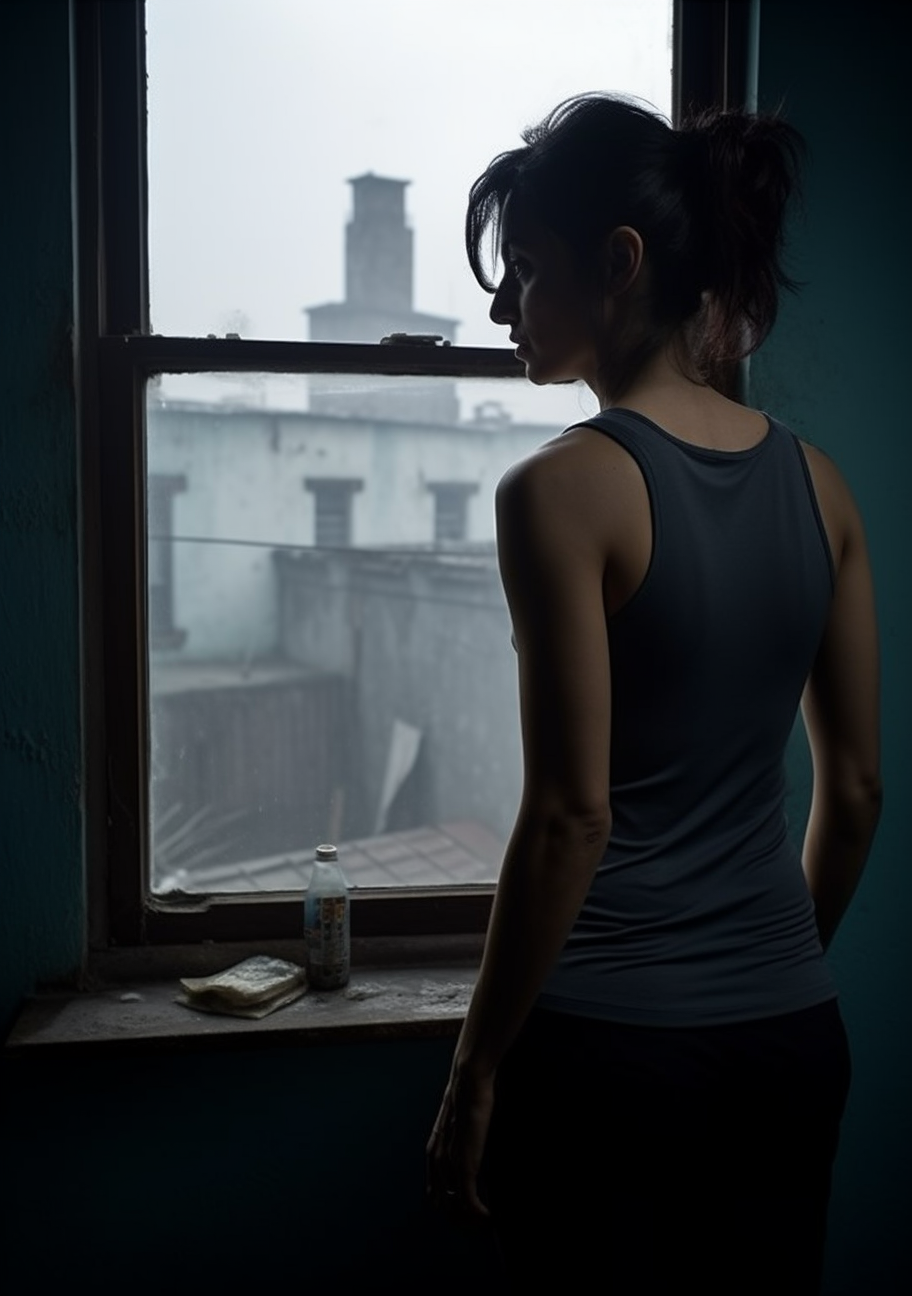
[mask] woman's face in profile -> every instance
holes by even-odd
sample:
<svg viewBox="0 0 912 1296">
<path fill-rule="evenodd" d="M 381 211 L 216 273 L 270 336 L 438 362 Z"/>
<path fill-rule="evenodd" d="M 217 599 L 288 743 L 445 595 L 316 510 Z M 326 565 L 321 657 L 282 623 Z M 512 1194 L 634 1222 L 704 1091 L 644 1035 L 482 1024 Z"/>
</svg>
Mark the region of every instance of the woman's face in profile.
<svg viewBox="0 0 912 1296">
<path fill-rule="evenodd" d="M 577 261 L 566 242 L 510 197 L 505 202 L 501 227 L 501 254 L 504 270 L 489 311 L 492 321 L 510 327 L 510 339 L 516 346 L 516 356 L 525 363 L 528 380 L 539 385 L 577 380 L 590 382 L 598 372 L 597 336 L 593 325 L 592 284 L 585 281 Z"/>
</svg>

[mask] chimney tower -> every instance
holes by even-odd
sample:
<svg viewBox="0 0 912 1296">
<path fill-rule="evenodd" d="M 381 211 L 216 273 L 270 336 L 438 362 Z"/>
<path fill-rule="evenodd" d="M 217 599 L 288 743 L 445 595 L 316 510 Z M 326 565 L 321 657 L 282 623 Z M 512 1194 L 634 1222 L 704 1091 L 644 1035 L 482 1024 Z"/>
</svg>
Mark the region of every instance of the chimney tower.
<svg viewBox="0 0 912 1296">
<path fill-rule="evenodd" d="M 413 235 L 405 221 L 405 189 L 408 182 L 368 174 L 350 180 L 353 193 L 353 216 L 346 228 L 346 263 L 345 272 L 346 302 L 377 311 L 411 312 L 413 292 Z"/>
</svg>

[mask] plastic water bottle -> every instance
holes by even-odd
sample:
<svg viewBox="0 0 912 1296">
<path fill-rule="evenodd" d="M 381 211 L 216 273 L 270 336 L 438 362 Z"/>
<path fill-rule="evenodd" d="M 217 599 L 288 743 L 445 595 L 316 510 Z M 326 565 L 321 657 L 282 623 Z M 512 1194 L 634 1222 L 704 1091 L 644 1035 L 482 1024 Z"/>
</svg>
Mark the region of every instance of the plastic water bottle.
<svg viewBox="0 0 912 1296">
<path fill-rule="evenodd" d="M 348 983 L 350 972 L 350 904 L 348 886 L 338 862 L 337 848 L 332 845 L 321 845 L 316 848 L 312 873 L 305 897 L 304 918 L 305 940 L 305 961 L 310 986 L 315 989 L 336 989 Z"/>
</svg>

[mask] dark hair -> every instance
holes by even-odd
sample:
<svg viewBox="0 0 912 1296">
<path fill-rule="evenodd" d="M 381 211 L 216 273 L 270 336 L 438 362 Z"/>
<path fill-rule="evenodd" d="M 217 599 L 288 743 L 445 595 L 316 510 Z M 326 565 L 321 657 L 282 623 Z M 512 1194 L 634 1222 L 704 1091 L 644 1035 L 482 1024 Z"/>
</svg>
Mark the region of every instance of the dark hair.
<svg viewBox="0 0 912 1296">
<path fill-rule="evenodd" d="M 466 222 L 466 246 L 471 267 L 480 285 L 493 292 L 495 285 L 484 268 L 486 233 L 498 243 L 504 204 L 511 195 L 568 244 L 583 267 L 596 254 L 606 233 L 623 224 L 639 232 L 653 276 L 653 311 L 663 338 L 698 314 L 706 292 L 712 299 L 699 349 L 704 371 L 754 352 L 768 334 L 776 318 L 780 289 L 798 286 L 782 269 L 784 211 L 797 182 L 804 146 L 800 134 L 779 117 L 717 110 L 702 113 L 675 130 L 654 110 L 626 97 L 597 93 L 572 98 L 558 105 L 543 121 L 521 133 L 526 145 L 497 156 L 471 187 Z"/>
</svg>

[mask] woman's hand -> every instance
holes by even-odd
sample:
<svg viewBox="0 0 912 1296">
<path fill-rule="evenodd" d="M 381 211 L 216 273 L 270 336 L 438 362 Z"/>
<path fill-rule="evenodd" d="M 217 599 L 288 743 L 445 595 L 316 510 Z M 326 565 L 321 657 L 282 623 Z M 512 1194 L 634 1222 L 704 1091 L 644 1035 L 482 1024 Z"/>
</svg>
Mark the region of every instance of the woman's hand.
<svg viewBox="0 0 912 1296">
<path fill-rule="evenodd" d="M 494 1103 L 494 1073 L 474 1073 L 454 1066 L 427 1147 L 427 1193 L 434 1204 L 445 1209 L 455 1210 L 472 1218 L 487 1218 L 489 1211 L 478 1195 L 477 1180 L 484 1151 Z"/>
</svg>

